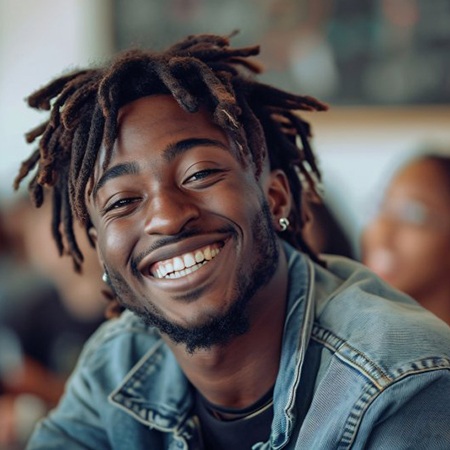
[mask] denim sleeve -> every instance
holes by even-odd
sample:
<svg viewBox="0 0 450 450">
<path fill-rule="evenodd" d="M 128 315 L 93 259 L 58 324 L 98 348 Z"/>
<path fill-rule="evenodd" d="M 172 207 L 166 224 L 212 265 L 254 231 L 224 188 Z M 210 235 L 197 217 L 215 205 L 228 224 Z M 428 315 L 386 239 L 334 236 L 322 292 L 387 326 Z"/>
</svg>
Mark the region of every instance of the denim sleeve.
<svg viewBox="0 0 450 450">
<path fill-rule="evenodd" d="M 104 367 L 108 356 L 103 347 L 107 338 L 107 327 L 101 327 L 87 343 L 84 348 L 75 369 L 67 383 L 65 392 L 58 405 L 52 412 L 37 425 L 27 445 L 26 450 L 49 450 L 58 449 L 77 450 L 81 449 L 104 450 L 111 448 L 108 442 L 107 432 L 104 427 L 106 410 L 107 394 L 110 387 L 108 380 L 104 378 L 97 380 L 98 367 Z"/>
<path fill-rule="evenodd" d="M 81 372 L 74 372 L 66 391 L 57 408 L 47 417 L 37 425 L 27 445 L 27 450 L 51 450 L 55 449 L 82 450 L 105 450 L 110 448 L 98 414 L 94 408 L 94 397 L 87 383 L 83 383 L 83 378 Z"/>
<path fill-rule="evenodd" d="M 380 394 L 370 407 L 361 423 L 360 432 L 352 448 L 361 448 L 377 450 L 404 450 L 409 449 L 446 450 L 450 449 L 450 370 L 444 369 L 419 374 L 415 374 L 396 382 Z"/>
<path fill-rule="evenodd" d="M 65 392 L 57 407 L 35 429 L 28 443 L 27 450 L 105 450 L 130 448 L 137 450 L 152 448 L 165 448 L 160 442 L 166 435 L 149 428 L 148 421 L 129 413 L 127 409 L 111 404 L 110 395 L 127 377 L 130 371 L 147 353 L 153 351 L 156 342 L 159 346 L 160 339 L 148 331 L 141 321 L 131 314 L 123 313 L 119 319 L 112 319 L 104 323 L 87 342 L 80 356 L 78 363 L 67 384 Z M 150 363 L 150 373 L 153 368 Z"/>
</svg>

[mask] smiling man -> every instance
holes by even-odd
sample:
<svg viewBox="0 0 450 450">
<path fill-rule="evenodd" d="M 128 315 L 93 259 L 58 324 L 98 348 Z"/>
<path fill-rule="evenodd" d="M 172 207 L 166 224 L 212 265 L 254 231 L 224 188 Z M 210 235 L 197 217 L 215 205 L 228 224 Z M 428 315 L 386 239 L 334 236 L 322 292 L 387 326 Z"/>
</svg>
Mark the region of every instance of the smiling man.
<svg viewBox="0 0 450 450">
<path fill-rule="evenodd" d="M 39 147 L 23 165 L 15 185 L 37 166 L 29 188 L 37 206 L 41 205 L 43 185 L 54 188 L 54 237 L 61 251 L 72 255 L 76 268 L 82 266 L 82 257 L 73 235 L 73 219 L 82 222 L 105 270 L 104 277 L 125 313 L 103 325 L 88 343 L 57 409 L 36 428 L 29 449 L 314 449 L 355 448 L 392 449 L 449 447 L 450 396 L 450 328 L 408 298 L 390 289 L 360 265 L 343 258 L 314 256 L 302 236 L 302 228 L 309 216 L 300 208 L 303 190 L 316 190 L 320 177 L 309 143 L 309 126 L 296 114 L 296 110 L 325 110 L 325 106 L 313 98 L 290 94 L 257 82 L 258 66 L 247 57 L 258 53 L 258 47 L 231 48 L 227 37 L 201 35 L 191 36 L 160 53 L 134 50 L 120 55 L 108 66 L 71 73 L 45 86 L 29 98 L 30 106 L 52 110 L 50 120 L 28 134 L 29 142 L 39 139 Z"/>
<path fill-rule="evenodd" d="M 144 97 L 124 106 L 119 113 L 119 135 L 107 170 L 99 169 L 93 179 L 93 191 L 87 200 L 89 216 L 92 221 L 91 236 L 97 241 L 100 254 L 112 286 L 121 302 L 151 325 L 155 325 L 175 343 L 184 343 L 190 351 L 228 342 L 231 337 L 244 333 L 249 328 L 248 305 L 251 299 L 252 309 L 263 312 L 271 304 L 275 311 L 281 309 L 276 293 L 287 283 L 280 268 L 279 246 L 272 224 L 273 219 L 267 202 L 277 203 L 279 214 L 288 214 L 289 200 L 287 182 L 281 171 L 270 172 L 266 169 L 257 182 L 252 171 L 244 169 L 235 154 L 224 131 L 212 123 L 205 109 L 192 113 L 185 112 L 170 95 L 154 95 Z"/>
</svg>

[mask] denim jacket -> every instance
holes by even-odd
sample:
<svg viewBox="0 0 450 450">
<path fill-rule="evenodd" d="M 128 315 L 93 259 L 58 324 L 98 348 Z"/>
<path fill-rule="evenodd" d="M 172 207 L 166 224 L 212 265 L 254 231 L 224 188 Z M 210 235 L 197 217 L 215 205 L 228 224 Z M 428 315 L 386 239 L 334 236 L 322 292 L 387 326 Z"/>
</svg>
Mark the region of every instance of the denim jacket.
<svg viewBox="0 0 450 450">
<path fill-rule="evenodd" d="M 411 299 L 389 288 L 360 264 L 340 257 L 326 257 L 327 269 L 315 264 L 303 255 L 285 244 L 289 267 L 289 292 L 279 373 L 274 390 L 274 414 L 269 442 L 255 444 L 252 449 L 378 449 L 450 449 L 450 327 L 420 307 Z M 156 330 L 145 326 L 133 313 L 125 312 L 121 317 L 105 323 L 87 344 L 58 407 L 38 425 L 28 445 L 28 449 L 64 449 L 177 450 L 202 448 L 198 420 L 192 413 L 193 401 L 192 389 L 172 354 Z"/>
</svg>

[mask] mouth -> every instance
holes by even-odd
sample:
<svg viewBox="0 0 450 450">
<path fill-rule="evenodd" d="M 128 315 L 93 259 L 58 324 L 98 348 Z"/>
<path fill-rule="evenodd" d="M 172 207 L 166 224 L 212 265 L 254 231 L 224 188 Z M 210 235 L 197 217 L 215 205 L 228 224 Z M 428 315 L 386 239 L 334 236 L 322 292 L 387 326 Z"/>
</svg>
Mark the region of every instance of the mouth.
<svg viewBox="0 0 450 450">
<path fill-rule="evenodd" d="M 184 277 L 198 270 L 203 266 L 207 264 L 215 258 L 220 252 L 224 246 L 224 242 L 217 242 L 199 248 L 193 251 L 182 254 L 166 260 L 159 261 L 151 265 L 149 269 L 149 274 L 153 277 L 159 279 L 176 279 Z"/>
<path fill-rule="evenodd" d="M 396 265 L 395 259 L 391 252 L 384 249 L 380 249 L 375 251 L 367 258 L 366 265 L 373 271 L 383 278 L 391 275 L 394 273 Z"/>
</svg>

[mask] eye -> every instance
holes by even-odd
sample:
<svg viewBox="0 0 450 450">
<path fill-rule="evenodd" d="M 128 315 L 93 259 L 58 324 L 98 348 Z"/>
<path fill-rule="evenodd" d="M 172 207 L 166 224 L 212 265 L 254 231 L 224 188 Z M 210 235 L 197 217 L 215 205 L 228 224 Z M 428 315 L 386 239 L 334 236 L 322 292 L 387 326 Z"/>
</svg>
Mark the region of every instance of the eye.
<svg viewBox="0 0 450 450">
<path fill-rule="evenodd" d="M 116 201 L 111 204 L 106 206 L 104 210 L 105 213 L 113 211 L 117 211 L 126 209 L 126 208 L 140 200 L 140 198 L 136 197 L 133 197 L 129 198 L 123 198 Z"/>
<path fill-rule="evenodd" d="M 205 169 L 198 171 L 188 177 L 185 181 L 185 183 L 200 181 L 204 180 L 213 175 L 219 173 L 223 172 L 223 170 L 219 169 Z"/>
<path fill-rule="evenodd" d="M 415 226 L 423 226 L 430 222 L 430 215 L 426 206 L 420 202 L 409 200 L 407 201 L 386 203 L 381 210 L 384 215 L 390 217 L 391 219 L 403 224 Z"/>
</svg>

